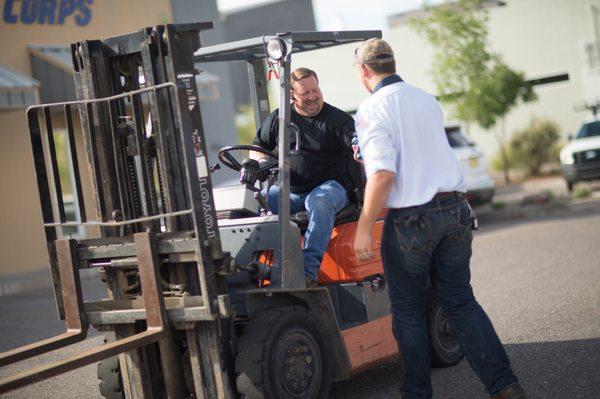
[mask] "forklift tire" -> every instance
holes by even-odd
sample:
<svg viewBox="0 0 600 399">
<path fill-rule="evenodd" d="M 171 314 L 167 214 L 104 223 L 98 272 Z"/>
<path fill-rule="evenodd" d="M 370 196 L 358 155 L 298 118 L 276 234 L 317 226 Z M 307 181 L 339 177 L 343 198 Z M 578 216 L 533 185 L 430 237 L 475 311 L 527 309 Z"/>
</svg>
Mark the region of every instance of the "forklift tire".
<svg viewBox="0 0 600 399">
<path fill-rule="evenodd" d="M 259 312 L 251 318 L 238 342 L 238 351 L 236 359 L 236 385 L 241 397 L 248 399 L 326 398 L 331 384 L 332 376 L 331 351 L 323 329 L 317 319 L 307 309 L 300 307 L 285 307 Z"/>
<path fill-rule="evenodd" d="M 446 317 L 443 313 L 438 300 L 434 292 L 430 288 L 428 296 L 427 320 L 431 363 L 432 367 L 447 367 L 455 365 L 463 358 L 463 354 L 458 342 L 450 326 Z"/>
<path fill-rule="evenodd" d="M 124 399 L 125 397 L 123 390 L 123 386 L 118 356 L 114 356 L 100 361 L 97 366 L 97 376 L 100 381 L 99 384 L 100 394 L 107 399 Z M 104 343 L 112 342 L 115 340 L 113 335 L 107 335 L 104 338 Z"/>
</svg>

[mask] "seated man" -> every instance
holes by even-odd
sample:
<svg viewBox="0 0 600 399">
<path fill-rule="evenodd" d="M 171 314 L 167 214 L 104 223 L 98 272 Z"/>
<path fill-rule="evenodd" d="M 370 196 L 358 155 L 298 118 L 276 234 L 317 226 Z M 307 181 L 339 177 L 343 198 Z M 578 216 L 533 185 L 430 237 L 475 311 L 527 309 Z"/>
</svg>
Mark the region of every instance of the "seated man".
<svg viewBox="0 0 600 399">
<path fill-rule="evenodd" d="M 307 287 L 317 286 L 317 273 L 328 245 L 336 214 L 349 203 L 348 193 L 352 191 L 353 185 L 348 173 L 347 165 L 354 131 L 354 120 L 350 115 L 324 102 L 316 73 L 308 68 L 298 68 L 291 73 L 292 106 L 291 121 L 300 129 L 300 145 L 299 154 L 290 154 L 290 210 L 292 214 L 306 210 L 308 214 L 308 226 L 305 234 L 303 252 Z M 275 110 L 263 123 L 252 143 L 268 150 L 273 150 L 278 144 L 278 110 Z M 273 213 L 277 213 L 279 187 L 273 185 L 267 194 L 269 208 Z M 261 162 L 264 155 L 257 152 L 251 152 L 250 157 Z"/>
</svg>

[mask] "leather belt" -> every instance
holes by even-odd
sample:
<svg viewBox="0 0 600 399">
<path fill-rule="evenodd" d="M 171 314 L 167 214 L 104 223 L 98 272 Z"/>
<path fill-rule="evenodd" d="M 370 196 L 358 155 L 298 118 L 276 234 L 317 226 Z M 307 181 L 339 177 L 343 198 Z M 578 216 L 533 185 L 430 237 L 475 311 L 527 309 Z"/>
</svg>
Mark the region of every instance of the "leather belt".
<svg viewBox="0 0 600 399">
<path fill-rule="evenodd" d="M 460 199 L 464 198 L 464 194 L 461 192 L 456 191 L 453 191 L 449 192 L 440 192 L 435 195 L 432 200 L 435 199 L 439 199 L 452 197 Z"/>
<path fill-rule="evenodd" d="M 428 202 L 438 199 L 451 198 L 464 199 L 465 197 L 464 193 L 457 191 L 452 191 L 450 192 L 440 192 L 434 195 L 434 197 Z M 418 209 L 425 204 L 421 205 L 414 206 L 401 208 L 389 208 L 389 210 L 403 210 Z"/>
</svg>

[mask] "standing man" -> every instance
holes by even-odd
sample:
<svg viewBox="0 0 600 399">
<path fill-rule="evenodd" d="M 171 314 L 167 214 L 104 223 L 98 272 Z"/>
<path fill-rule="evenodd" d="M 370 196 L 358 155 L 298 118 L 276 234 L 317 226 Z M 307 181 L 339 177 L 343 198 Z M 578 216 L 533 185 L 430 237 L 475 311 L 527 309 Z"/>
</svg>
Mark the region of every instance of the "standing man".
<svg viewBox="0 0 600 399">
<path fill-rule="evenodd" d="M 367 176 L 367 182 L 364 205 L 358 224 L 354 245 L 357 256 L 364 260 L 371 259 L 371 231 L 377 216 L 384 207 L 388 208 L 382 240 L 382 256 L 392 304 L 393 328 L 400 349 L 404 378 L 400 388 L 402 399 L 432 398 L 426 320 L 426 292 L 428 280 L 432 283 L 444 312 L 471 367 L 485 385 L 487 393 L 494 399 L 526 399 L 511 368 L 508 357 L 489 319 L 474 297 L 470 283 L 470 264 L 472 236 L 470 208 L 464 196 L 466 189 L 460 165 L 448 144 L 444 129 L 442 109 L 434 96 L 404 82 L 396 73 L 394 55 L 389 45 L 381 39 L 370 39 L 360 44 L 355 53 L 355 60 L 362 84 L 372 94 L 359 108 L 356 119 L 357 134 Z"/>
<path fill-rule="evenodd" d="M 314 71 L 307 68 L 298 68 L 291 73 L 291 87 L 293 103 L 291 115 L 291 120 L 300 130 L 300 148 L 298 154 L 290 154 L 290 212 L 294 214 L 303 211 L 308 211 L 308 225 L 304 238 L 303 254 L 305 266 L 305 280 L 307 287 L 317 286 L 317 273 L 329 242 L 335 219 L 335 215 L 349 203 L 348 195 L 353 193 L 354 185 L 349 173 L 348 161 L 352 154 L 352 147 L 351 143 L 354 132 L 354 120 L 350 115 L 324 102 L 317 75 Z M 252 143 L 270 151 L 277 146 L 279 129 L 278 108 L 264 121 Z M 267 195 L 270 210 L 277 214 L 279 186 L 272 186 Z M 261 162 L 264 155 L 257 152 L 251 152 L 250 157 Z"/>
</svg>

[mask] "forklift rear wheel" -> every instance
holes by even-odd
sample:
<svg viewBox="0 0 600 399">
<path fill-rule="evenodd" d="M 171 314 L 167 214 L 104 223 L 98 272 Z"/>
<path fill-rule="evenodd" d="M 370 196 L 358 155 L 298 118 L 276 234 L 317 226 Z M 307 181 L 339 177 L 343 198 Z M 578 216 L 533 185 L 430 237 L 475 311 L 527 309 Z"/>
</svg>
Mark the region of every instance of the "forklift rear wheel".
<svg viewBox="0 0 600 399">
<path fill-rule="evenodd" d="M 125 398 L 123 390 L 123 386 L 118 356 L 114 356 L 100 361 L 97 366 L 97 376 L 100 381 L 99 384 L 100 394 L 107 399 L 123 399 Z M 104 343 L 113 342 L 115 339 L 113 334 L 107 334 L 104 338 Z"/>
<path fill-rule="evenodd" d="M 237 387 L 241 397 L 250 399 L 261 398 L 267 399 L 276 398 L 284 399 L 291 398 L 326 398 L 331 384 L 331 358 L 329 346 L 317 319 L 307 310 L 301 307 L 285 307 L 264 311 L 256 314 L 244 328 L 244 332 L 239 341 L 236 361 Z"/>
<path fill-rule="evenodd" d="M 431 362 L 432 367 L 448 367 L 457 364 L 463 358 L 463 354 L 454 333 L 449 324 L 448 320 L 442 311 L 438 300 L 433 291 L 429 291 L 427 319 Z"/>
</svg>

